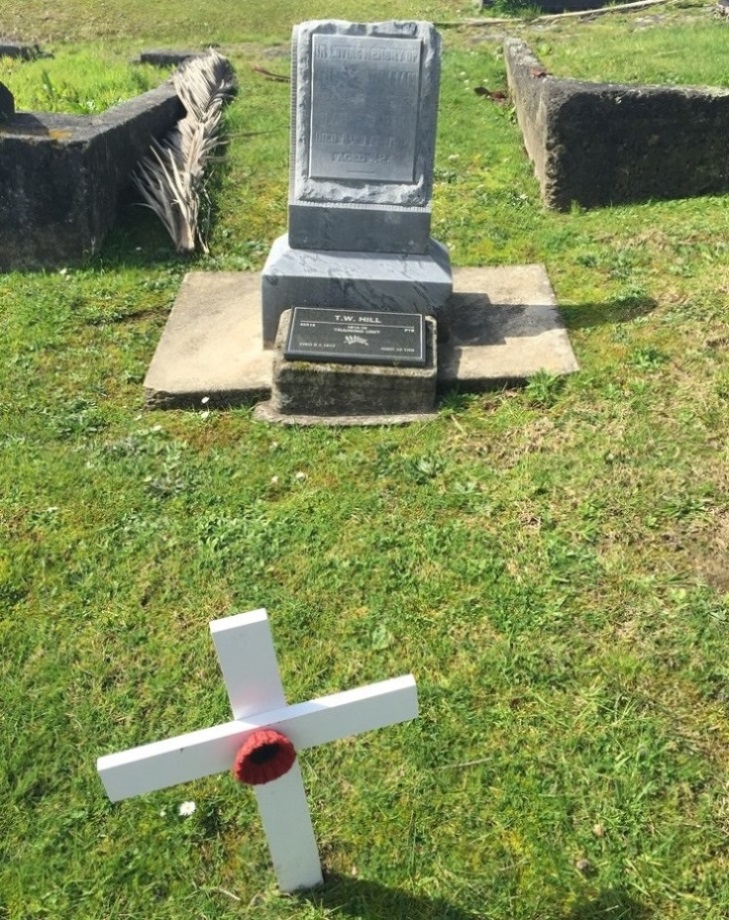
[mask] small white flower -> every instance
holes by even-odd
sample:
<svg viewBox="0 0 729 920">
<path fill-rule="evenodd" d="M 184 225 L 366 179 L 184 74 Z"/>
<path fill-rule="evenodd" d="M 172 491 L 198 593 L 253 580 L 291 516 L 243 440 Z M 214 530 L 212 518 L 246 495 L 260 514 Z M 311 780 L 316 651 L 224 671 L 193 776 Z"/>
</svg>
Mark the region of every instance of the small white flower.
<svg viewBox="0 0 729 920">
<path fill-rule="evenodd" d="M 68 268 L 61 268 L 58 273 L 62 276 L 66 276 L 68 272 Z"/>
<path fill-rule="evenodd" d="M 159 813 L 160 817 L 165 817 L 167 812 L 166 813 L 166 809 L 162 809 Z"/>
<path fill-rule="evenodd" d="M 182 803 L 179 807 L 178 812 L 180 816 L 191 816 L 196 810 L 196 805 L 194 801 L 187 801 Z"/>
<path fill-rule="evenodd" d="M 276 486 L 279 482 L 279 476 L 275 475 L 271 477 L 271 484 Z"/>
<path fill-rule="evenodd" d="M 210 397 L 208 396 L 206 396 L 201 399 L 201 403 L 204 405 L 208 403 L 210 399 Z"/>
<path fill-rule="evenodd" d="M 304 481 L 307 478 L 305 473 L 302 471 L 298 471 L 295 475 L 295 479 L 300 482 Z"/>
<path fill-rule="evenodd" d="M 210 415 L 210 410 L 206 410 L 202 412 L 201 411 L 200 415 L 203 420 L 206 420 Z"/>
</svg>

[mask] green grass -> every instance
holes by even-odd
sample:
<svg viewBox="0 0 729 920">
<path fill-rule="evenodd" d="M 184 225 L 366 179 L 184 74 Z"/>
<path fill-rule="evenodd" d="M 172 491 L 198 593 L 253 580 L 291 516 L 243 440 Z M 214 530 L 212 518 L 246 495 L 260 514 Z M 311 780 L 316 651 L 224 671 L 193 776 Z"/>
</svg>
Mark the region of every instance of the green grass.
<svg viewBox="0 0 729 920">
<path fill-rule="evenodd" d="M 42 58 L 29 62 L 16 58 L 0 57 L 0 81 L 12 89 L 17 110 L 60 112 L 85 115 L 93 115 L 157 86 L 171 72 L 171 68 L 161 69 L 147 64 L 130 66 L 129 54 L 103 46 L 80 48 L 62 46 L 51 60 Z"/>
<path fill-rule="evenodd" d="M 537 53 L 554 75 L 603 82 L 709 86 L 729 89 L 729 60 L 726 51 L 729 40 L 729 22 L 717 16 L 708 15 L 706 5 L 684 9 L 668 4 L 647 9 L 629 16 L 604 16 L 577 29 L 558 23 L 549 28 L 531 31 L 529 36 Z"/>
<path fill-rule="evenodd" d="M 230 40 L 252 39 L 232 52 L 242 87 L 227 116 L 231 139 L 226 167 L 217 173 L 211 255 L 182 262 L 146 210 L 129 208 L 96 260 L 83 269 L 0 275 L 0 684 L 0 917 L 15 920 L 212 918 L 419 920 L 724 920 L 729 899 L 729 740 L 727 655 L 729 511 L 726 432 L 729 421 L 729 199 L 719 197 L 562 214 L 544 212 L 511 110 L 473 92 L 474 87 L 504 88 L 499 46 L 477 30 L 446 33 L 434 206 L 435 235 L 450 245 L 455 265 L 546 262 L 583 370 L 565 381 L 538 374 L 523 390 L 448 395 L 437 422 L 394 429 L 282 429 L 254 422 L 250 411 L 142 412 L 142 380 L 185 270 L 258 270 L 286 221 L 288 88 L 254 73 L 252 64 L 286 73 L 288 22 L 311 11 L 250 3 L 229 26 Z M 302 763 L 328 883 L 321 892 L 293 898 L 277 894 L 252 796 L 222 775 L 111 806 L 94 771 L 97 756 L 228 719 L 228 707 L 206 623 L 211 619 L 262 606 L 268 607 L 287 693 L 291 702 L 414 671 L 423 711 L 418 721 L 304 753 Z M 115 35 L 114 41 L 58 48 L 57 60 L 18 67 L 19 95 L 28 99 L 44 66 L 54 82 L 102 104 L 103 78 L 85 80 L 90 61 L 107 61 L 124 95 L 136 69 L 122 63 L 145 41 L 159 47 L 207 36 L 184 29 L 183 18 L 224 30 L 222 4 L 145 6 L 128 0 L 103 15 L 27 2 L 23 37 Z M 559 41 L 587 48 L 595 32 L 562 24 Z M 19 8 L 0 2 L 2 20 L 20 24 Z M 389 15 L 412 15 L 415 4 L 388 4 Z M 198 804 L 191 818 L 177 814 L 185 799 Z M 329 14 L 358 15 L 340 2 Z"/>
</svg>

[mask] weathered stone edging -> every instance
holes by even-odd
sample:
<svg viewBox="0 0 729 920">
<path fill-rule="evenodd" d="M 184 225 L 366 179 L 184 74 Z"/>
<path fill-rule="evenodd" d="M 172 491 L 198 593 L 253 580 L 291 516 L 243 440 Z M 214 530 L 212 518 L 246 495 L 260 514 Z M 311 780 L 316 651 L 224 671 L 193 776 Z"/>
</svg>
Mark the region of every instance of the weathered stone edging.
<svg viewBox="0 0 729 920">
<path fill-rule="evenodd" d="M 35 44 L 9 41 L 0 38 L 0 57 L 18 58 L 24 60 L 34 60 L 41 57 L 52 57 L 53 55 L 42 51 L 39 45 Z"/>
<path fill-rule="evenodd" d="M 110 109 L 98 116 L 80 116 L 46 113 L 16 113 L 0 123 L 0 270 L 46 267 L 76 263 L 97 252 L 115 220 L 122 193 L 136 164 L 148 151 L 152 138 L 164 135 L 185 113 L 171 82 L 167 83 Z"/>
<path fill-rule="evenodd" d="M 568 209 L 573 202 L 589 207 L 653 199 L 670 199 L 729 192 L 729 91 L 695 88 L 602 84 L 547 76 L 541 63 L 522 39 L 508 39 L 504 46 L 507 76 L 527 152 L 532 160 L 546 205 L 558 209 Z"/>
</svg>

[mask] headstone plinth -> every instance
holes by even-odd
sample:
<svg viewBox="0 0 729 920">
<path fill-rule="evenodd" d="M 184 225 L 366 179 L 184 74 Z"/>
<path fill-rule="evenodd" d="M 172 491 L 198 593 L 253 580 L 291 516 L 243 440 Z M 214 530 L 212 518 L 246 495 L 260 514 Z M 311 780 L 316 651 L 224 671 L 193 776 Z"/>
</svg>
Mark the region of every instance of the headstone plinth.
<svg viewBox="0 0 729 920">
<path fill-rule="evenodd" d="M 330 308 L 394 311 L 408 310 L 426 315 L 436 315 L 446 302 L 452 291 L 452 274 L 447 249 L 432 239 L 426 254 L 315 251 L 292 248 L 285 234 L 275 241 L 263 270 L 262 283 L 263 341 L 266 348 L 273 347 L 281 314 L 295 305 Z"/>
</svg>

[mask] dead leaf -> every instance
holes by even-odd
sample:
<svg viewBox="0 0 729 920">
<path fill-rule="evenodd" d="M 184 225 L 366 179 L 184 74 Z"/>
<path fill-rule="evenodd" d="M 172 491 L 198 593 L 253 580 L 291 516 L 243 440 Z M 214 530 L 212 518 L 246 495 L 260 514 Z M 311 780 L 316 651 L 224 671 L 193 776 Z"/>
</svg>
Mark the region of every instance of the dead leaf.
<svg viewBox="0 0 729 920">
<path fill-rule="evenodd" d="M 496 90 L 492 91 L 485 87 L 475 87 L 474 92 L 480 96 L 487 96 L 492 101 L 497 104 L 503 105 L 508 103 L 508 97 L 506 92 L 502 90 Z"/>
</svg>

